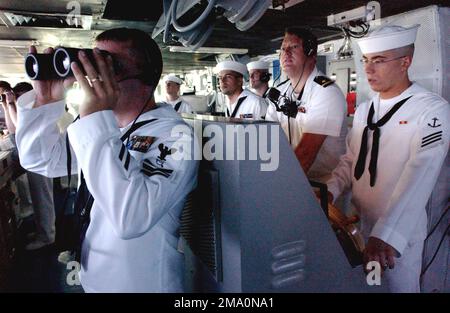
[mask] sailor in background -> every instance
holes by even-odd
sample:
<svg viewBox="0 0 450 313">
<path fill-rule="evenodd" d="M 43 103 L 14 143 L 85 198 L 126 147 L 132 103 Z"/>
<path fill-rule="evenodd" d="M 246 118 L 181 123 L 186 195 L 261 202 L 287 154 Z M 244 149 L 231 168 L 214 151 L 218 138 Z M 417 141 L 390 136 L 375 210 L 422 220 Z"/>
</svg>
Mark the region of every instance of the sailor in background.
<svg viewBox="0 0 450 313">
<path fill-rule="evenodd" d="M 166 92 L 166 102 L 170 104 L 174 109 L 178 113 L 188 113 L 192 114 L 195 113 L 190 104 L 183 100 L 180 96 L 180 87 L 183 83 L 183 80 L 182 80 L 174 74 L 169 74 L 164 77 L 165 88 Z"/>
<path fill-rule="evenodd" d="M 280 93 L 280 97 L 276 100 L 279 106 L 292 106 L 295 116 L 277 110 L 273 102 L 268 108 L 266 120 L 275 121 L 280 123 L 304 171 L 309 179 L 324 183 L 330 178 L 332 170 L 338 165 L 340 155 L 345 154 L 345 137 L 347 133 L 346 114 L 346 101 L 342 92 L 334 82 L 325 76 L 316 68 L 317 40 L 310 31 L 298 28 L 287 28 L 281 48 L 280 61 L 282 69 L 287 75 L 289 79 L 276 86 Z"/>
<path fill-rule="evenodd" d="M 243 89 L 244 76 L 248 75 L 246 66 L 244 64 L 234 61 L 221 61 L 215 68 L 215 72 L 217 73 L 221 91 L 227 98 L 227 103 L 226 116 L 236 118 L 261 119 L 265 116 L 267 108 L 267 104 L 263 99 L 247 89 Z"/>
<path fill-rule="evenodd" d="M 444 99 L 409 80 L 408 70 L 412 63 L 415 39 L 419 25 L 408 28 L 397 26 L 384 26 L 372 32 L 369 36 L 358 41 L 359 46 L 363 54 L 363 61 L 369 84 L 376 95 L 369 101 L 360 105 L 356 111 L 352 128 L 347 139 L 347 150 L 327 186 L 335 199 L 346 188 L 352 188 L 352 202 L 360 214 L 362 232 L 367 241 L 364 253 L 364 262 L 377 261 L 385 271 L 382 282 L 387 284 L 391 292 L 420 292 L 419 278 L 421 271 L 423 246 L 427 230 L 427 222 L 426 205 L 440 172 L 449 169 L 442 167 L 449 145 L 450 106 Z"/>
<path fill-rule="evenodd" d="M 270 66 L 268 62 L 260 61 L 254 61 L 247 64 L 247 68 L 249 72 L 249 78 L 250 86 L 256 94 L 265 99 L 267 98 L 267 94 L 269 89 L 269 83 L 271 75 L 269 72 L 269 68 Z"/>
</svg>

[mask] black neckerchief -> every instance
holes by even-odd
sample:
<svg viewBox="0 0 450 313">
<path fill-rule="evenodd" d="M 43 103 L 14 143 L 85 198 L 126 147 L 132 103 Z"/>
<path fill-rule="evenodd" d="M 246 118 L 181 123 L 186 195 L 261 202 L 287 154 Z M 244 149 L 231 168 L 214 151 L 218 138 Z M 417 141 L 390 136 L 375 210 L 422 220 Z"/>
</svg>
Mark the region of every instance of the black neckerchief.
<svg viewBox="0 0 450 313">
<path fill-rule="evenodd" d="M 230 115 L 229 109 L 227 107 L 227 112 L 230 117 L 234 118 L 236 115 L 239 108 L 242 103 L 247 97 L 245 96 L 246 97 L 239 98 L 239 99 L 234 109 L 232 114 Z"/>
<path fill-rule="evenodd" d="M 400 108 L 403 104 L 409 100 L 412 96 L 404 99 L 394 105 L 392 109 L 381 118 L 378 122 L 374 123 L 372 122 L 375 111 L 373 101 L 368 114 L 367 121 L 367 125 L 364 129 L 362 137 L 360 150 L 357 162 L 355 168 L 354 176 L 358 181 L 363 174 L 366 161 L 368 132 L 369 129 L 373 131 L 373 140 L 371 153 L 371 157 L 369 165 L 370 181 L 370 186 L 373 187 L 376 181 L 376 173 L 378 156 L 379 146 L 380 132 L 380 128 L 388 122 L 391 118 Z"/>
<path fill-rule="evenodd" d="M 178 101 L 180 102 L 176 103 L 175 107 L 174 105 L 174 109 L 177 113 L 178 111 L 179 110 L 182 103 L 182 101 Z"/>
</svg>

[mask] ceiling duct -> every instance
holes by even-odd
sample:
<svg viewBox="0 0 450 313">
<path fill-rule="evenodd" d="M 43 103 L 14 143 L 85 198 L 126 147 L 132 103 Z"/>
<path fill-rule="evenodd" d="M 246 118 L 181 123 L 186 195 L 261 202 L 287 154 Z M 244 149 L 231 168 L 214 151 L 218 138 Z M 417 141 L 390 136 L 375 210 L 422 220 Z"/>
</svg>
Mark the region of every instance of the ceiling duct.
<svg viewBox="0 0 450 313">
<path fill-rule="evenodd" d="M 244 31 L 252 27 L 263 15 L 272 3 L 272 0 L 261 0 L 257 1 L 251 0 L 186 0 L 182 1 L 176 0 L 163 0 L 163 12 L 152 34 L 153 39 L 163 32 L 163 42 L 168 43 L 171 39 L 177 41 L 193 50 L 195 50 L 203 45 L 212 32 L 215 21 L 222 16 L 226 18 L 232 23 L 234 23 L 237 29 Z"/>
<path fill-rule="evenodd" d="M 43 27 L 47 28 L 70 29 L 79 29 L 90 30 L 92 23 L 92 16 L 82 15 L 60 14 L 47 14 L 28 12 L 21 13 L 1 11 L 0 16 L 1 20 L 8 26 L 13 27 Z"/>
</svg>

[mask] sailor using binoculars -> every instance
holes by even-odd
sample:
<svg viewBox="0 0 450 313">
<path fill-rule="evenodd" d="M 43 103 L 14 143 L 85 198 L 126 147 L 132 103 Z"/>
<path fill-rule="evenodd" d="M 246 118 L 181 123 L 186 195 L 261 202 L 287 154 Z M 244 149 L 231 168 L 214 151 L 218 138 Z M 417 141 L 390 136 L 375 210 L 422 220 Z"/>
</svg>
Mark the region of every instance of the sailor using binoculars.
<svg viewBox="0 0 450 313">
<path fill-rule="evenodd" d="M 183 292 L 183 255 L 177 251 L 179 220 L 186 196 L 196 184 L 198 162 L 185 150 L 181 151 L 175 147 L 177 143 L 193 144 L 194 138 L 191 130 L 168 104 L 156 104 L 153 95 L 162 71 L 162 59 L 159 47 L 146 33 L 135 29 L 120 28 L 105 31 L 96 38 L 97 47 L 93 52 L 77 51 L 76 57 L 80 62 L 73 62 L 73 53 L 59 54 L 47 48 L 47 56 L 34 58 L 48 63 L 51 55 L 58 66 L 49 66 L 61 79 L 55 79 L 54 72 L 46 76 L 41 66 L 34 67 L 36 75 L 34 82 L 35 90 L 22 96 L 18 103 L 19 118 L 16 136 L 22 165 L 30 170 L 51 177 L 65 176 L 76 170 L 80 173 L 80 183 L 75 208 L 78 215 L 78 232 L 73 239 L 73 248 L 81 258 L 80 279 L 85 292 Z M 80 107 L 80 118 L 68 127 L 68 143 L 65 134 L 59 134 L 56 123 L 64 110 L 64 86 L 70 86 L 76 79 L 86 95 Z M 185 131 L 172 134 L 172 128 L 179 126 Z M 36 56 L 36 51 L 33 47 L 30 54 Z M 118 69 L 114 64 L 113 60 L 121 65 Z"/>
</svg>

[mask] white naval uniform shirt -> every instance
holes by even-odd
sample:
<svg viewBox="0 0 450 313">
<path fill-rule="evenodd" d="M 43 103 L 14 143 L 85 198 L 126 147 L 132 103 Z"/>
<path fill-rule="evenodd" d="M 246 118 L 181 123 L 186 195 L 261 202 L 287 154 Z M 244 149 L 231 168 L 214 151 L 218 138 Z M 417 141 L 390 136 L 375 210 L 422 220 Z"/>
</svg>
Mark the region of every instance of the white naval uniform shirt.
<svg viewBox="0 0 450 313">
<path fill-rule="evenodd" d="M 226 116 L 229 117 L 233 114 L 234 110 L 238 103 L 240 98 L 246 97 L 240 105 L 234 117 L 239 118 L 253 119 L 258 120 L 264 118 L 267 110 L 267 104 L 265 100 L 247 89 L 244 89 L 239 96 L 235 103 L 230 104 L 227 100 L 226 109 Z"/>
<path fill-rule="evenodd" d="M 361 217 L 361 230 L 366 238 L 370 236 L 377 237 L 392 246 L 401 254 L 405 251 L 406 247 L 414 242 L 423 241 L 426 235 L 427 216 L 425 206 L 441 170 L 449 170 L 442 165 L 449 146 L 450 106 L 444 99 L 414 83 L 393 101 L 380 101 L 378 94 L 370 101 L 359 106 L 356 111 L 352 128 L 347 138 L 347 151 L 336 168 L 327 186 L 335 198 L 346 188 L 352 188 L 352 202 Z M 375 112 L 373 122 L 377 122 L 397 102 L 413 95 L 392 117 L 385 125 L 381 127 L 376 180 L 375 186 L 370 187 L 370 175 L 368 169 L 372 145 L 373 131 L 368 131 L 368 149 L 365 169 L 359 181 L 354 178 L 354 170 L 359 154 L 363 130 L 367 124 L 367 118 L 370 107 L 373 100 Z"/>
<path fill-rule="evenodd" d="M 90 215 L 90 222 L 82 248 L 80 279 L 85 292 L 178 292 L 183 291 L 184 257 L 177 251 L 179 220 L 186 195 L 195 187 L 198 164 L 191 155 L 183 155 L 184 159 L 176 161 L 174 153 L 180 143 L 190 144 L 193 137 L 192 131 L 167 103 L 141 115 L 137 122 L 154 119 L 131 134 L 127 149 L 120 138 L 131 125 L 120 130 L 112 111 L 106 110 L 90 114 L 69 126 L 68 132 L 72 150 L 72 169 L 82 168 L 88 187 L 95 200 Z M 31 109 L 35 98 L 34 90 L 19 99 L 19 121 L 16 135 L 22 164 L 26 168 L 46 176 L 54 177 L 67 175 L 65 136 L 58 131 L 56 122 L 64 111 L 64 102 L 62 101 Z M 171 133 L 175 126 L 184 129 L 185 133 Z"/>
<path fill-rule="evenodd" d="M 170 104 L 174 109 L 179 102 L 181 102 L 181 103 L 177 111 L 177 113 L 181 114 L 182 113 L 187 113 L 191 114 L 195 113 L 191 105 L 185 101 L 181 98 L 176 99 L 178 100 L 172 101 L 168 101 L 167 99 L 166 103 Z"/>
<path fill-rule="evenodd" d="M 308 133 L 326 135 L 327 137 L 321 147 L 315 160 L 307 174 L 308 178 L 314 180 L 325 183 L 329 178 L 332 171 L 338 163 L 340 155 L 345 154 L 345 139 L 347 132 L 346 113 L 347 107 L 345 98 L 338 86 L 334 84 L 324 87 L 314 81 L 317 76 L 323 76 L 323 74 L 315 68 L 308 78 L 306 82 L 296 118 L 289 118 L 281 112 L 277 112 L 273 102 L 268 108 L 266 116 L 266 120 L 279 122 L 288 139 L 290 133 L 292 149 L 295 149 L 301 141 L 303 134 Z M 298 95 L 292 94 L 293 89 L 292 82 L 288 80 L 278 85 L 277 89 L 288 98 L 297 99 Z M 279 102 L 279 106 L 284 105 L 284 100 L 282 97 Z M 290 132 L 288 127 L 290 122 Z"/>
</svg>

